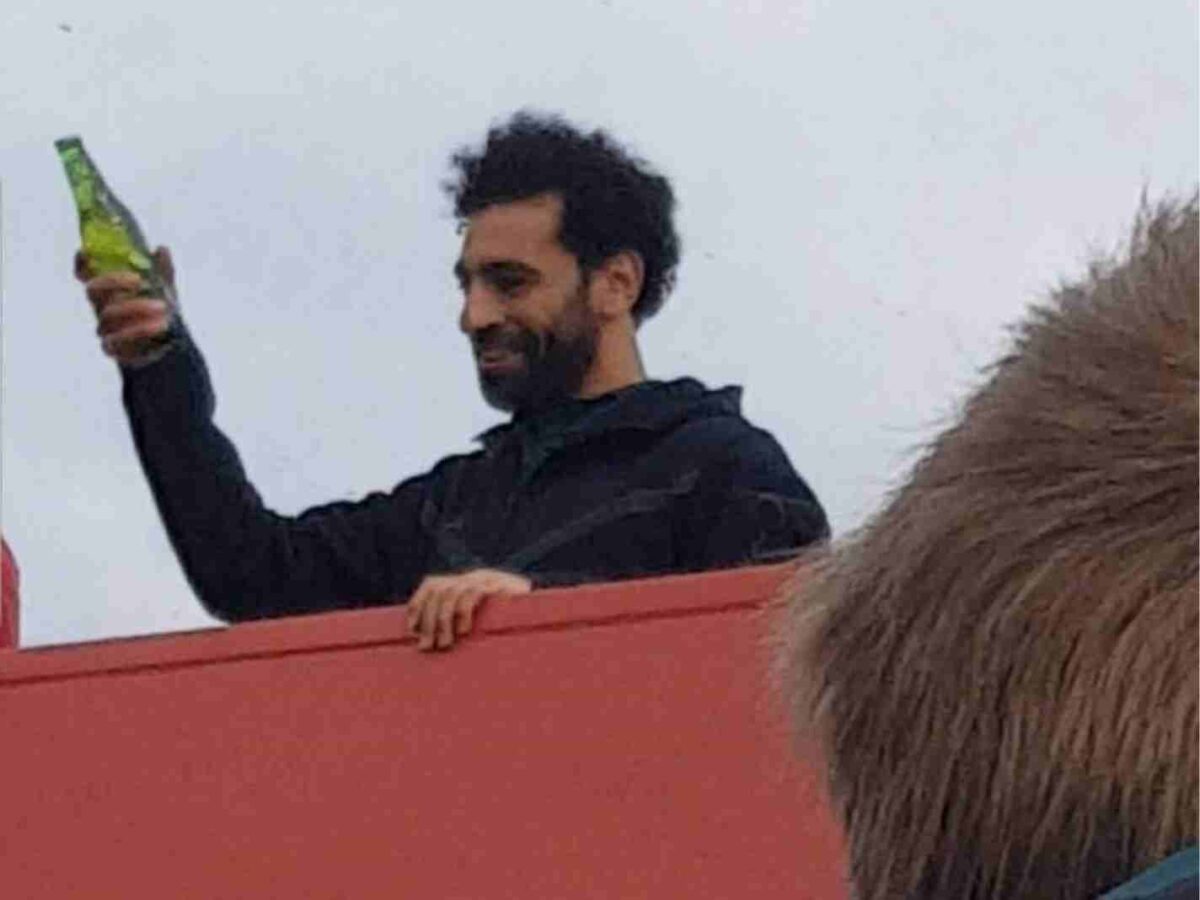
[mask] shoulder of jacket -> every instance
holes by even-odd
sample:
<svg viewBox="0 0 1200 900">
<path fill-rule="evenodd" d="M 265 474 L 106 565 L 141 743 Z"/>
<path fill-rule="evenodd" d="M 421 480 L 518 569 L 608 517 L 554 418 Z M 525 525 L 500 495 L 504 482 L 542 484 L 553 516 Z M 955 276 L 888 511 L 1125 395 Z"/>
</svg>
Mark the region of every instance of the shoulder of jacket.
<svg viewBox="0 0 1200 900">
<path fill-rule="evenodd" d="M 694 441 L 702 444 L 731 449 L 746 449 L 778 447 L 778 443 L 771 433 L 751 423 L 739 413 L 701 416 L 684 420 L 671 430 L 669 436 L 672 440 Z"/>
</svg>

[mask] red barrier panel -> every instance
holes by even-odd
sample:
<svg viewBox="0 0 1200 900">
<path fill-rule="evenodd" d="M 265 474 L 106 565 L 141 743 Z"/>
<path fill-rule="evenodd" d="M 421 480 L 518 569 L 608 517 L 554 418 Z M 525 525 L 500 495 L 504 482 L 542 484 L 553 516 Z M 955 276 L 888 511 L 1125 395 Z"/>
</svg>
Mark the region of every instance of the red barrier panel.
<svg viewBox="0 0 1200 900">
<path fill-rule="evenodd" d="M 180 635 L 21 651 L 0 656 L 0 892 L 14 898 L 380 898 L 735 897 L 844 898 L 841 836 L 821 797 L 813 762 L 797 763 L 766 679 L 763 608 L 787 570 L 772 567 L 554 591 L 489 602 L 477 622 L 477 632 L 448 654 L 419 654 L 405 633 L 403 609 L 391 608 L 264 622 Z"/>
<path fill-rule="evenodd" d="M 19 570 L 7 542 L 0 538 L 0 651 L 17 648 L 19 633 Z"/>
</svg>

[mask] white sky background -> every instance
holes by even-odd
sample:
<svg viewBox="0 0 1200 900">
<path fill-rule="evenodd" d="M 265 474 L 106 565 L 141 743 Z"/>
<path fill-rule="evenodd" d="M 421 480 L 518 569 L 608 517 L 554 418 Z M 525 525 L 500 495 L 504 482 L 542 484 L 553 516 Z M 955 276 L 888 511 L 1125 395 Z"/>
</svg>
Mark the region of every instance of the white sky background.
<svg viewBox="0 0 1200 900">
<path fill-rule="evenodd" d="M 1117 245 L 1143 191 L 1189 193 L 1197 179 L 1197 3 L 1162 3 L 710 2 L 630 0 L 397 3 L 392 0 L 299 3 L 26 2 L 0 13 L 0 183 L 3 189 L 3 530 L 22 566 L 22 644 L 34 645 L 211 625 L 189 591 L 167 542 L 132 449 L 113 364 L 99 352 L 91 311 L 70 272 L 78 225 L 52 140 L 78 132 L 152 241 L 172 247 L 185 314 L 213 372 L 221 424 L 268 504 L 282 513 L 387 487 L 427 467 L 500 418 L 480 400 L 465 342 L 455 327 L 458 297 L 450 271 L 459 243 L 441 188 L 449 154 L 522 106 L 561 112 L 580 125 L 605 127 L 671 177 L 685 250 L 676 292 L 640 335 L 650 377 L 695 376 L 709 384 L 744 383 L 747 417 L 772 431 L 825 504 L 838 535 L 862 523 L 1004 345 L 1004 327 L 1061 279 L 1079 274 L 1090 250 Z"/>
</svg>

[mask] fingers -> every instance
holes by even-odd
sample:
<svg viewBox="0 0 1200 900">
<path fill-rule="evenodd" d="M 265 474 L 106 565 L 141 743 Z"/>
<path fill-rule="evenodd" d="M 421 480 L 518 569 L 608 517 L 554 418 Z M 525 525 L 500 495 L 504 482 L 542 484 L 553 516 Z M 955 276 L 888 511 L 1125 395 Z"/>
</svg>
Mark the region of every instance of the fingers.
<svg viewBox="0 0 1200 900">
<path fill-rule="evenodd" d="M 158 247 L 153 255 L 153 265 L 166 284 L 165 297 L 146 297 L 148 282 L 133 272 L 114 272 L 93 276 L 86 254 L 79 249 L 74 256 L 74 274 L 85 286 L 85 292 L 98 320 L 97 330 L 105 354 L 125 366 L 136 366 L 156 361 L 166 350 L 173 320 L 174 270 L 169 251 L 164 247 Z"/>
<path fill-rule="evenodd" d="M 445 579 L 434 577 L 425 580 L 409 605 L 409 621 L 410 631 L 418 637 L 418 649 L 425 652 L 436 648 L 439 640 L 439 621 L 442 605 L 447 601 Z"/>
<path fill-rule="evenodd" d="M 485 596 L 481 595 L 473 596 L 458 605 L 457 610 L 457 635 L 461 637 L 470 634 L 473 628 L 475 611 L 484 602 Z"/>
<path fill-rule="evenodd" d="M 162 300 L 151 298 L 132 297 L 121 302 L 107 305 L 98 314 L 97 334 L 103 337 L 118 333 L 128 327 L 144 323 L 159 328 L 165 333 L 169 325 L 170 313 L 169 304 Z"/>
<path fill-rule="evenodd" d="M 426 640 L 426 635 L 432 632 L 428 620 L 431 610 L 435 608 L 434 591 L 430 579 L 426 579 L 408 603 L 408 622 L 410 633 L 418 638 L 418 649 L 424 650 L 429 649 L 430 642 Z"/>
<path fill-rule="evenodd" d="M 98 313 L 97 333 L 100 337 L 104 353 L 122 364 L 135 364 L 148 359 L 152 353 L 157 352 L 170 331 L 171 323 L 170 305 L 164 301 L 151 298 L 130 297 L 101 307 Z"/>
<path fill-rule="evenodd" d="M 455 638 L 455 623 L 458 607 L 465 599 L 461 593 L 449 595 L 439 606 L 436 616 L 436 648 L 440 650 L 448 649 L 453 645 Z"/>
<path fill-rule="evenodd" d="M 76 250 L 73 266 L 75 277 L 86 285 L 88 298 L 98 310 L 108 303 L 121 299 L 127 295 L 135 295 L 147 288 L 147 283 L 137 274 L 130 272 L 113 272 L 100 275 L 93 275 L 85 253 L 81 250 Z M 172 258 L 167 247 L 159 247 L 152 253 L 154 269 L 173 292 L 175 288 L 175 272 Z"/>
<path fill-rule="evenodd" d="M 422 614 L 423 606 L 426 601 L 428 588 L 428 579 L 425 579 L 406 604 L 407 625 L 411 634 L 418 634 L 418 627 Z"/>
<path fill-rule="evenodd" d="M 456 639 L 470 633 L 473 627 L 474 615 L 477 608 L 482 605 L 486 597 L 482 590 L 475 588 L 463 588 L 441 605 L 438 615 L 437 649 L 446 649 L 453 645 Z"/>
<path fill-rule="evenodd" d="M 118 272 L 98 276 L 85 281 L 86 295 L 98 314 L 111 304 L 136 297 L 145 286 L 144 281 L 136 274 L 125 272 Z"/>
<path fill-rule="evenodd" d="M 505 595 L 526 593 L 533 589 L 529 578 L 512 573 L 495 570 L 480 569 L 455 575 L 429 576 L 423 581 L 408 603 L 408 625 L 411 633 L 418 637 L 418 650 L 444 650 L 452 646 L 457 638 L 467 635 L 473 630 L 475 613 L 490 594 Z"/>
<path fill-rule="evenodd" d="M 418 649 L 424 651 L 450 649 L 457 639 L 470 633 L 473 627 L 475 612 L 483 602 L 485 594 L 480 587 L 462 583 L 459 579 L 435 576 L 426 579 L 408 604 L 408 623 L 411 633 L 418 637 Z"/>
</svg>

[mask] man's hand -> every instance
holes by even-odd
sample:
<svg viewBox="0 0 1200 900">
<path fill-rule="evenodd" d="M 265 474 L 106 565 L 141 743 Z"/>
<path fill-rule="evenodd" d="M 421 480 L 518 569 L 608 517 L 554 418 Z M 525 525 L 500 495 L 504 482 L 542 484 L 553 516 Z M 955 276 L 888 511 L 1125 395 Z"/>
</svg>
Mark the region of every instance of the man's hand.
<svg viewBox="0 0 1200 900">
<path fill-rule="evenodd" d="M 147 284 L 135 273 L 113 273 L 92 277 L 84 254 L 80 250 L 75 257 L 75 277 L 85 284 L 87 296 L 93 307 L 98 321 L 97 333 L 101 337 L 103 351 L 123 366 L 137 366 L 152 362 L 164 353 L 164 343 L 168 337 L 174 313 L 172 304 L 168 298 L 145 297 L 137 295 Z M 154 265 L 174 294 L 174 271 L 169 252 L 163 246 L 154 252 Z"/>
<path fill-rule="evenodd" d="M 496 594 L 506 595 L 527 593 L 532 590 L 532 583 L 522 576 L 497 570 L 480 569 L 460 574 L 426 577 L 408 603 L 408 622 L 411 632 L 419 637 L 418 649 L 423 651 L 447 649 L 452 646 L 456 638 L 470 633 L 475 613 L 487 595 Z"/>
</svg>

